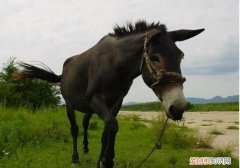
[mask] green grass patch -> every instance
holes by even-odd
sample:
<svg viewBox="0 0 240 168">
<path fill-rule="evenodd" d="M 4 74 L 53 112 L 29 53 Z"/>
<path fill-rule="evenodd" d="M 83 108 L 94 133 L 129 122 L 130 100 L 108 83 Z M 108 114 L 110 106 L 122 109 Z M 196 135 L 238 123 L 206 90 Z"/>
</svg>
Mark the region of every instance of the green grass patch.
<svg viewBox="0 0 240 168">
<path fill-rule="evenodd" d="M 234 123 L 238 125 L 239 125 L 239 121 L 234 121 L 236 122 L 232 122 Z"/>
<path fill-rule="evenodd" d="M 216 129 L 215 129 L 211 131 L 210 130 L 210 134 L 219 135 L 223 135 L 223 132 Z"/>
<path fill-rule="evenodd" d="M 190 109 L 186 110 L 189 111 L 193 112 L 198 111 L 196 112 L 201 111 L 239 111 L 239 102 L 231 102 L 227 103 L 218 103 L 200 104 L 190 104 L 188 105 Z M 161 103 L 159 102 L 147 102 L 149 103 L 145 103 L 130 105 L 125 105 L 120 109 L 123 111 L 163 111 L 163 108 Z"/>
<path fill-rule="evenodd" d="M 214 157 L 221 157 L 230 156 L 233 150 L 237 148 L 235 147 L 238 147 L 238 144 L 233 144 L 231 143 L 225 146 L 223 146 L 215 150 Z"/>
<path fill-rule="evenodd" d="M 197 111 L 239 111 L 239 102 L 229 102 L 227 103 L 217 103 L 201 104 L 194 104 L 192 108 L 187 111 L 190 111 L 194 112 Z"/>
<path fill-rule="evenodd" d="M 163 143 L 166 143 L 172 146 L 172 148 L 176 149 L 180 148 L 194 148 L 197 142 L 197 138 L 196 134 L 193 133 L 193 130 L 188 128 L 184 126 L 178 126 L 177 124 L 173 123 L 168 123 L 164 133 L 163 139 Z M 156 138 L 158 138 L 163 126 L 165 121 L 165 117 L 162 116 L 152 122 L 152 129 L 155 134 Z"/>
<path fill-rule="evenodd" d="M 159 102 L 149 102 L 147 103 L 143 103 L 131 105 L 123 105 L 121 109 L 123 111 L 163 111 L 163 108 L 161 103 Z"/>
<path fill-rule="evenodd" d="M 213 124 L 210 123 L 208 124 L 201 124 L 201 126 L 211 126 Z"/>
<path fill-rule="evenodd" d="M 206 134 L 208 135 L 199 135 L 198 140 L 196 147 L 198 149 L 211 149 L 212 147 L 212 143 L 215 136 L 211 134 Z"/>
<path fill-rule="evenodd" d="M 227 129 L 233 129 L 238 130 L 240 128 L 237 126 L 228 126 Z"/>
<path fill-rule="evenodd" d="M 66 115 L 65 109 L 61 108 L 46 108 L 40 109 L 34 112 L 28 110 L 24 108 L 13 109 L 0 107 L 0 168 L 66 168 L 70 167 L 72 147 L 72 140 L 70 132 L 70 125 Z M 119 131 L 116 137 L 115 150 L 115 168 L 135 168 L 140 162 L 149 152 L 157 140 L 161 125 L 160 119 L 154 122 L 152 128 L 150 129 L 140 122 L 135 116 L 126 118 L 119 118 Z M 204 151 L 196 150 L 196 145 L 199 140 L 198 136 L 192 130 L 185 127 L 180 127 L 171 122 L 167 127 L 165 131 L 162 143 L 162 149 L 155 151 L 151 157 L 143 165 L 144 168 L 160 168 L 158 167 L 171 168 L 175 167 L 182 168 L 189 167 L 189 158 L 195 156 L 215 156 L 217 151 Z M 82 127 L 80 123 L 82 123 L 83 114 L 79 113 L 76 114 L 80 129 L 78 141 L 78 147 L 80 159 L 80 168 L 92 168 L 96 167 L 101 147 L 101 136 L 103 128 L 103 123 L 96 115 L 90 120 L 91 128 L 89 131 L 89 154 L 83 154 L 82 150 Z M 239 160 L 233 158 L 231 167 L 237 167 Z M 225 155 L 231 157 L 231 152 Z"/>
<path fill-rule="evenodd" d="M 204 121 L 212 121 L 214 120 L 210 120 L 204 119 L 206 120 L 201 120 Z"/>
</svg>

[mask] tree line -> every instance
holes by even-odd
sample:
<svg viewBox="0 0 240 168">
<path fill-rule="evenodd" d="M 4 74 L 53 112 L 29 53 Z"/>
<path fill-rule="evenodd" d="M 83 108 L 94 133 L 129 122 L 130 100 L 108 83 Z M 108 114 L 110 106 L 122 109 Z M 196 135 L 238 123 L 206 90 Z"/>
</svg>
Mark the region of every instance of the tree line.
<svg viewBox="0 0 240 168">
<path fill-rule="evenodd" d="M 35 109 L 44 106 L 55 106 L 60 104 L 60 90 L 58 86 L 53 84 L 50 84 L 44 81 L 39 80 L 21 79 L 17 79 L 15 75 L 21 70 L 21 69 L 15 61 L 16 59 L 12 57 L 3 66 L 0 73 L 0 105 L 8 107 L 18 107 L 23 106 Z"/>
</svg>

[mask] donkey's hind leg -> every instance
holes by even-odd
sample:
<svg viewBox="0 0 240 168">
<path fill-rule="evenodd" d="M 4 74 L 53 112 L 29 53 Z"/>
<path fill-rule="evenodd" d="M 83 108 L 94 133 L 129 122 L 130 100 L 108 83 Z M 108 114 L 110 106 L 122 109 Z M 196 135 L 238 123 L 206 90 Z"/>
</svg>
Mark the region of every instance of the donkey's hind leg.
<svg viewBox="0 0 240 168">
<path fill-rule="evenodd" d="M 92 113 L 85 113 L 82 123 L 84 129 L 84 133 L 83 146 L 83 151 L 84 153 L 88 153 L 89 152 L 88 143 L 88 134 L 89 120 L 91 119 L 92 115 Z"/>
<path fill-rule="evenodd" d="M 77 141 L 78 133 L 79 129 L 77 123 L 76 124 L 76 119 L 75 112 L 71 107 L 67 106 L 67 115 L 71 125 L 71 132 L 73 140 L 73 149 L 72 160 L 72 164 L 73 166 L 77 164 L 79 164 L 79 159 L 77 147 Z"/>
</svg>

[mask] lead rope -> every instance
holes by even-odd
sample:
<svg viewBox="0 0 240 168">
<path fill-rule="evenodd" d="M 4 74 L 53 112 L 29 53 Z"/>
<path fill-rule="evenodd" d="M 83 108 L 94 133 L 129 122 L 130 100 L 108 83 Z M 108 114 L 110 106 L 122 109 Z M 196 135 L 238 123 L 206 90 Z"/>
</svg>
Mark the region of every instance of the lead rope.
<svg viewBox="0 0 240 168">
<path fill-rule="evenodd" d="M 147 156 L 142 160 L 136 168 L 140 168 L 152 154 L 155 150 L 160 149 L 161 149 L 162 144 L 161 146 L 161 140 L 163 136 L 164 130 L 166 128 L 168 120 L 168 118 L 167 118 L 164 124 L 161 132 L 160 133 L 159 139 L 158 140 Z"/>
</svg>

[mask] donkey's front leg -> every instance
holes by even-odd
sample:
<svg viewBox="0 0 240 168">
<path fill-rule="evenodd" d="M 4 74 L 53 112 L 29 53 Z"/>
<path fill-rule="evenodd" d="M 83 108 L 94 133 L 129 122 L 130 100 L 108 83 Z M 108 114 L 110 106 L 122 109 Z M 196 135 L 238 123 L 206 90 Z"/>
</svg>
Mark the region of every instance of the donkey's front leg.
<svg viewBox="0 0 240 168">
<path fill-rule="evenodd" d="M 91 119 L 92 113 L 86 113 L 84 116 L 82 124 L 84 129 L 84 133 L 83 146 L 83 151 L 84 153 L 88 153 L 89 150 L 88 145 L 88 134 L 89 120 Z"/>
<path fill-rule="evenodd" d="M 118 123 L 116 119 L 114 118 L 108 119 L 110 120 L 105 121 L 105 126 L 103 135 L 102 140 L 102 149 L 99 160 L 100 160 L 100 166 L 102 166 L 102 168 L 112 168 L 114 164 L 113 160 L 115 155 L 114 147 L 115 143 L 115 138 L 118 131 Z M 105 136 L 106 135 L 108 136 Z"/>
<path fill-rule="evenodd" d="M 98 167 L 99 166 L 102 168 L 113 168 L 114 164 L 113 160 L 115 155 L 114 149 L 115 139 L 116 135 L 118 131 L 118 123 L 114 116 L 111 113 L 104 100 L 99 97 L 97 97 L 95 96 L 92 100 L 92 107 L 95 112 L 103 119 L 105 125 L 104 130 L 102 136 L 102 147 L 99 159 Z"/>
</svg>

